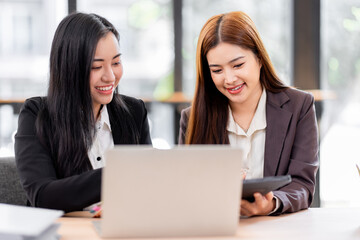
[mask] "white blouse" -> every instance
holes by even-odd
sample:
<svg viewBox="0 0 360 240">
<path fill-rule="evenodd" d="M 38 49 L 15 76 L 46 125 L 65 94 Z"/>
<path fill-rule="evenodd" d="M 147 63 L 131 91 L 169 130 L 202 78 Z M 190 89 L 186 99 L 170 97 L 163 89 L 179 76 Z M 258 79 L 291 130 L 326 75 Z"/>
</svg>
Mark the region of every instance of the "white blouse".
<svg viewBox="0 0 360 240">
<path fill-rule="evenodd" d="M 246 179 L 261 178 L 263 177 L 264 165 L 265 142 L 266 132 L 266 91 L 263 89 L 256 111 L 252 120 L 249 128 L 246 133 L 235 121 L 232 114 L 231 108 L 229 106 L 229 119 L 227 128 L 228 132 L 229 141 L 231 146 L 235 146 L 242 149 L 243 153 L 242 159 L 243 163 L 243 173 L 246 173 Z M 280 206 L 280 200 L 274 196 L 276 203 L 275 209 L 269 213 L 269 215 L 276 211 Z"/>
<path fill-rule="evenodd" d="M 242 149 L 242 154 L 243 167 L 242 171 L 246 174 L 246 179 L 261 178 L 263 177 L 264 165 L 265 140 L 267 123 L 266 122 L 266 91 L 263 89 L 256 111 L 252 120 L 249 128 L 247 132 L 246 132 L 236 123 L 232 114 L 231 108 L 229 106 L 229 119 L 227 127 L 228 135 L 231 146 L 235 146 Z"/>
<path fill-rule="evenodd" d="M 88 152 L 88 156 L 92 165 L 93 169 L 96 169 L 101 168 L 105 166 L 105 158 L 104 153 L 105 155 L 106 150 L 110 149 L 114 147 L 114 145 L 111 128 L 109 117 L 106 105 L 104 105 L 101 110 L 99 119 L 97 120 L 96 125 L 96 129 L 97 131 L 95 136 L 93 140 L 93 144 L 91 148 Z"/>
</svg>

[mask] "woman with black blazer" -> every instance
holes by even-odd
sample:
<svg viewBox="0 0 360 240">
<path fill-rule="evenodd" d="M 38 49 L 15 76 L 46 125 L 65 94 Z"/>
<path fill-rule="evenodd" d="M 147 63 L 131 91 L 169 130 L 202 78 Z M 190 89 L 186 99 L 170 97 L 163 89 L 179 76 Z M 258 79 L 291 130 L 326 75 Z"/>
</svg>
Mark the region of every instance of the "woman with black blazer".
<svg viewBox="0 0 360 240">
<path fill-rule="evenodd" d="M 112 24 L 104 18 L 95 14 L 74 13 L 64 18 L 58 26 L 52 44 L 50 58 L 50 77 L 47 97 L 36 97 L 27 99 L 20 112 L 17 133 L 15 137 L 15 157 L 22 184 L 26 192 L 31 206 L 62 210 L 66 212 L 81 210 L 100 201 L 101 178 L 102 168 L 105 164 L 104 152 L 116 144 L 151 144 L 146 108 L 143 101 L 133 98 L 118 94 L 117 86 L 122 76 L 123 70 L 120 57 L 119 34 Z"/>
</svg>

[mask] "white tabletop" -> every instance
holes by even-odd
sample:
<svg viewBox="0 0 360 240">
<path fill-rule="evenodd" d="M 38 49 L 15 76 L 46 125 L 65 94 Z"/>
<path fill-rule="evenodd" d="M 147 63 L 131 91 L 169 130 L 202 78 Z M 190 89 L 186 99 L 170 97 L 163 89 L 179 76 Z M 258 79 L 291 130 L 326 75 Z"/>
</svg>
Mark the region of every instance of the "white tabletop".
<svg viewBox="0 0 360 240">
<path fill-rule="evenodd" d="M 257 217 L 240 220 L 239 226 L 237 234 L 241 239 L 295 239 L 337 239 L 341 240 L 350 239 L 360 239 L 360 208 L 312 208 L 310 209 L 291 214 L 286 214 L 274 217 Z"/>
<path fill-rule="evenodd" d="M 301 211 L 296 213 L 288 214 L 284 214 L 280 216 L 270 216 L 246 218 L 241 218 L 236 236 L 232 237 L 197 238 L 200 239 L 210 239 L 214 240 L 219 239 L 274 239 L 278 240 L 287 239 L 291 240 L 296 239 L 306 240 L 311 239 L 329 240 L 336 239 L 344 240 L 351 239 L 360 239 L 360 208 L 313 208 Z M 91 222 L 95 220 L 91 218 L 75 218 L 63 217 L 57 221 L 62 224 L 58 232 L 62 236 L 61 240 L 84 239 L 90 240 L 93 239 L 101 239 L 95 231 Z"/>
</svg>

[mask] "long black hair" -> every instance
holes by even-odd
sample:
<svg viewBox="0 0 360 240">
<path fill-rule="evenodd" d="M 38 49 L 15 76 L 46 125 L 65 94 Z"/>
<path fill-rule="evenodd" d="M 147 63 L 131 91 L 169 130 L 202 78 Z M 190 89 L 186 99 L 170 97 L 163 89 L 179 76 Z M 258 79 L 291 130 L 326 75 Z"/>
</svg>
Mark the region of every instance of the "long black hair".
<svg viewBox="0 0 360 240">
<path fill-rule="evenodd" d="M 108 33 L 112 32 L 119 41 L 119 34 L 113 25 L 106 19 L 96 14 L 74 13 L 64 18 L 59 25 L 56 31 L 52 44 L 50 58 L 50 77 L 47 97 L 37 118 L 36 129 L 41 142 L 49 148 L 52 157 L 56 166 L 58 177 L 65 177 L 81 173 L 92 169 L 88 156 L 88 151 L 91 147 L 93 137 L 96 131 L 90 89 L 90 75 L 93 59 L 98 41 Z M 139 134 L 135 126 L 135 122 L 120 95 L 116 91 L 112 100 L 108 105 L 115 116 L 121 116 L 121 120 L 110 115 L 110 120 L 115 121 L 115 125 L 123 130 L 121 138 L 128 143 L 139 143 Z"/>
</svg>

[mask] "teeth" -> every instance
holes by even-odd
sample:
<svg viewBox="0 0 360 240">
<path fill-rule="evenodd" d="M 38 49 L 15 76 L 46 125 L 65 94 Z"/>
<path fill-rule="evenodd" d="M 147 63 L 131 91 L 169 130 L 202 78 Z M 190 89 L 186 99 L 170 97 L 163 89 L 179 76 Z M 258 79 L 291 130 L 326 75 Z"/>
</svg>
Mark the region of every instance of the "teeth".
<svg viewBox="0 0 360 240">
<path fill-rule="evenodd" d="M 230 89 L 231 91 L 235 91 L 241 88 L 243 84 L 242 84 L 237 87 Z"/>
<path fill-rule="evenodd" d="M 111 89 L 112 87 L 113 86 L 110 86 L 106 87 L 96 87 L 97 89 L 103 91 L 107 91 Z"/>
</svg>

